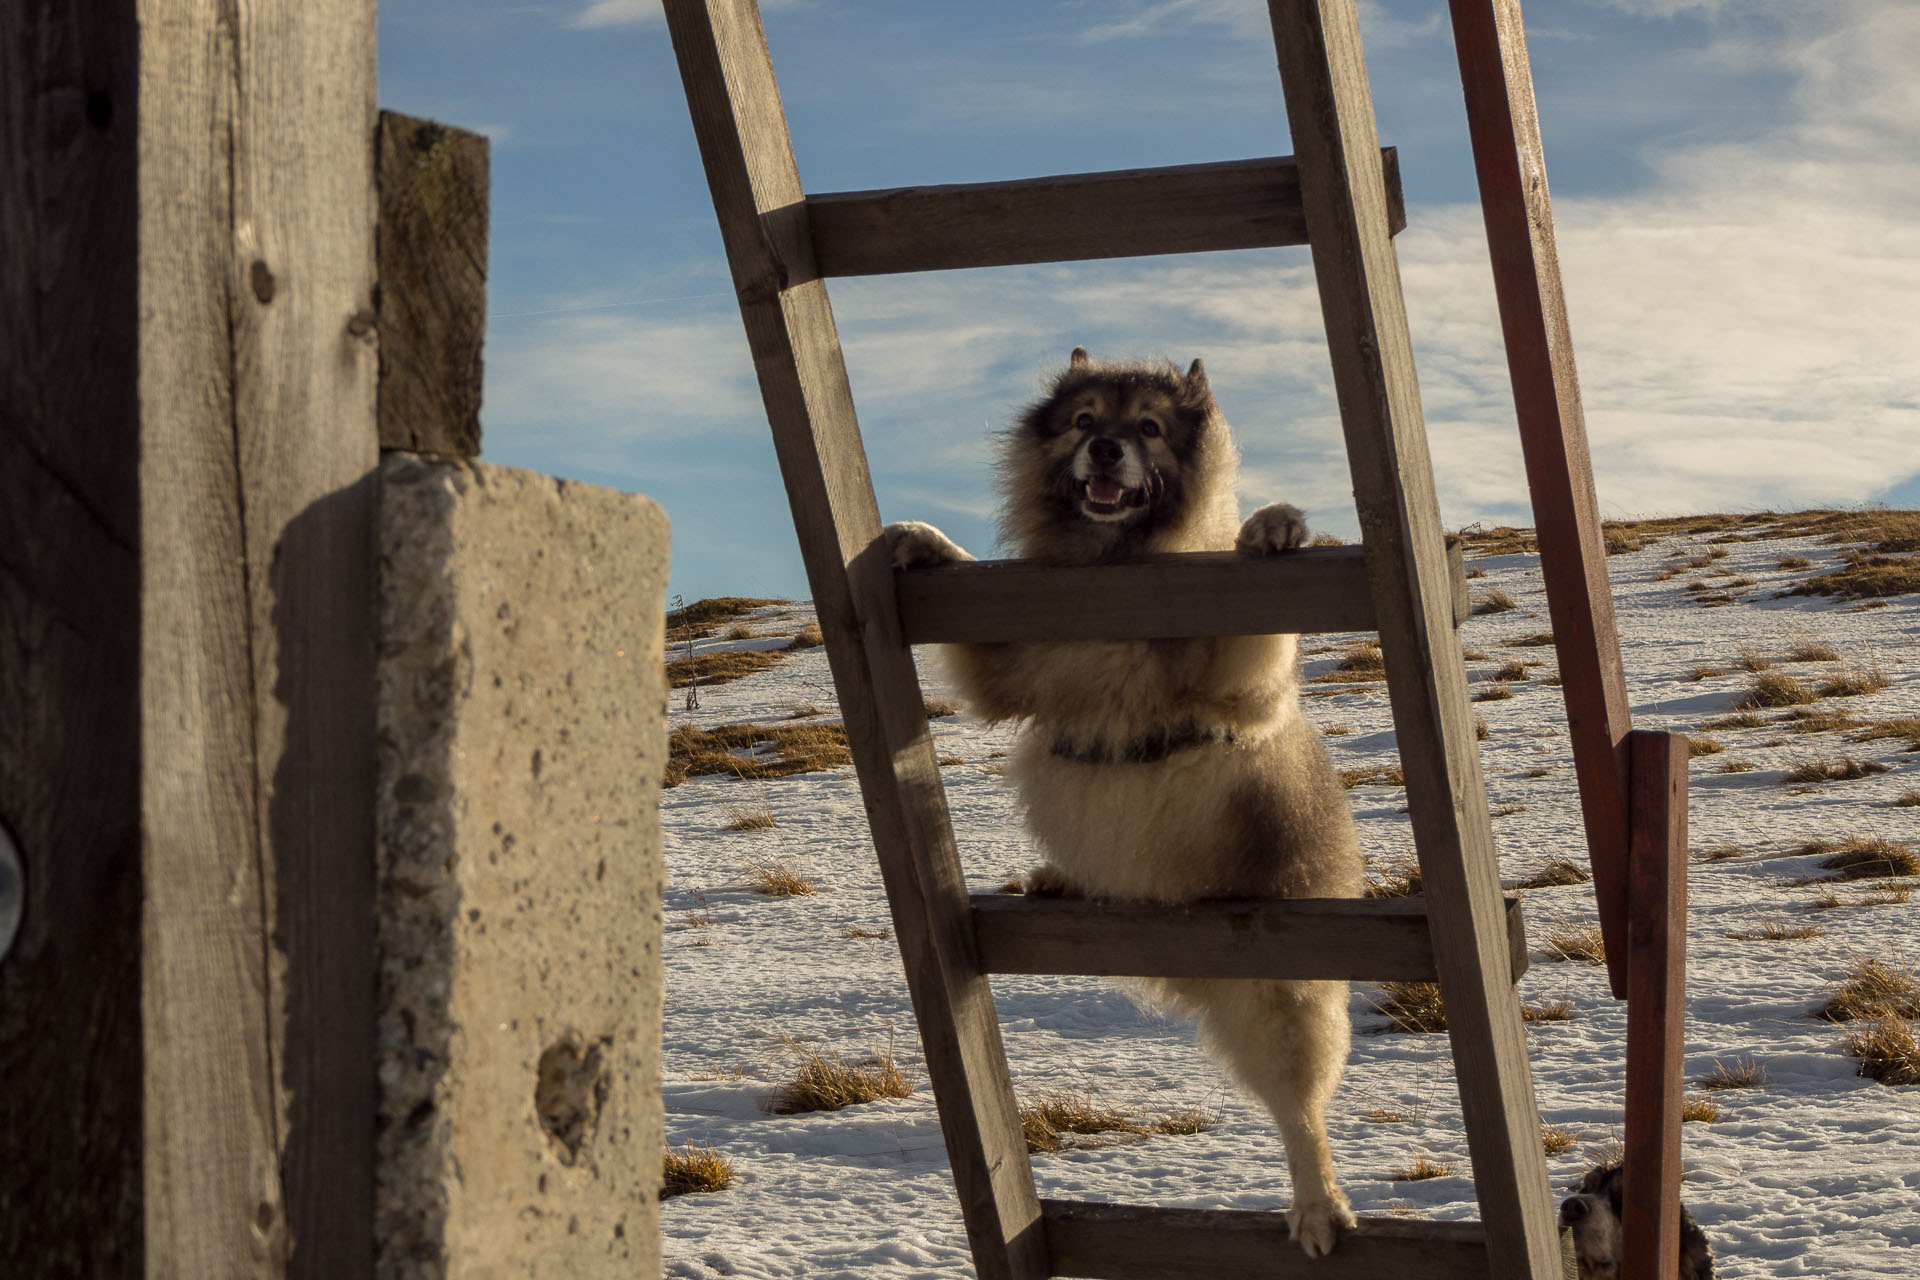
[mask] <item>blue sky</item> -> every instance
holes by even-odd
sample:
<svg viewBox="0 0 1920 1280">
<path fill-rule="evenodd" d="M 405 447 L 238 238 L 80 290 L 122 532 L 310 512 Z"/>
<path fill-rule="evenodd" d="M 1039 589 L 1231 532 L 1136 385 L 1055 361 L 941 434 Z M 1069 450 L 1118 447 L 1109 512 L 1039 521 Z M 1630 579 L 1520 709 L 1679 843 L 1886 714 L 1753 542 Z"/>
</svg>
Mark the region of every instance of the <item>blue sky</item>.
<svg viewBox="0 0 1920 1280">
<path fill-rule="evenodd" d="M 1904 0 L 1532 0 L 1524 6 L 1601 507 L 1611 516 L 1920 501 L 1920 4 Z M 658 0 L 382 0 L 381 105 L 479 130 L 493 138 L 493 212 L 484 457 L 653 496 L 674 522 L 673 593 L 805 595 L 807 590 Z M 804 185 L 813 192 L 1281 155 L 1290 151 L 1264 6 L 1247 0 L 781 1 L 763 7 Z M 1293 500 L 1322 528 L 1350 536 L 1356 528 L 1311 269 L 1298 249 L 838 281 L 830 287 L 884 518 L 927 518 L 982 555 L 994 549 L 989 441 L 1076 343 L 1103 355 L 1201 356 L 1244 449 L 1243 506 Z M 1397 243 L 1445 520 L 1531 523 L 1443 0 L 1362 0 L 1362 22 L 1383 142 L 1399 147 L 1411 226 Z"/>
</svg>

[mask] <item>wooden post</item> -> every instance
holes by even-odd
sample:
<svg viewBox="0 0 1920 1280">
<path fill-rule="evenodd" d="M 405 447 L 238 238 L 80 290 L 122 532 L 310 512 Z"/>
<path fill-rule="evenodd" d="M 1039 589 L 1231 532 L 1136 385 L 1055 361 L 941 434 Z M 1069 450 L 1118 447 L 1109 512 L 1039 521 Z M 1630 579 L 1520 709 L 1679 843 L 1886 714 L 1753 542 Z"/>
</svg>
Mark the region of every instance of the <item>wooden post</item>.
<svg viewBox="0 0 1920 1280">
<path fill-rule="evenodd" d="M 5 417 L 0 433 L 6 647 L 0 648 L 5 820 L 21 838 L 31 894 L 19 944 L 0 966 L 4 1131 L 27 1159 L 0 1161 L 0 1263 L 19 1274 L 361 1276 L 370 1270 L 372 1187 L 372 471 L 377 457 L 373 291 L 374 18 L 371 0 L 245 0 L 222 8 L 175 0 L 54 7 L 0 0 L 7 138 L 1 148 Z"/>
<path fill-rule="evenodd" d="M 1627 967 L 1628 1001 L 1622 1280 L 1667 1280 L 1678 1268 L 1685 1007 L 1688 739 L 1679 733 L 1638 730 L 1630 734 L 1632 828 Z"/>
<path fill-rule="evenodd" d="M 1468 119 L 1556 649 L 1613 993 L 1626 995 L 1627 842 L 1626 737 L 1630 722 L 1600 521 L 1558 262 L 1542 147 L 1518 0 L 1449 0 Z"/>
<path fill-rule="evenodd" d="M 383 110 L 379 116 L 378 164 L 379 380 L 380 447 L 467 459 L 480 453 L 480 418 L 489 222 L 489 142 L 483 135 Z"/>
</svg>

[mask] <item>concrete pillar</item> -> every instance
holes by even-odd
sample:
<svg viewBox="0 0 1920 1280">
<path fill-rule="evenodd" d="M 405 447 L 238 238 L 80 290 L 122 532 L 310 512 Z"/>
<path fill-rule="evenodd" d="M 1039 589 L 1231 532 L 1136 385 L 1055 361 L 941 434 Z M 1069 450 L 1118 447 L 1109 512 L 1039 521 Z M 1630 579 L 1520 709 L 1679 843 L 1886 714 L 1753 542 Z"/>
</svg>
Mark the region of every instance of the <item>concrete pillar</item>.
<svg viewBox="0 0 1920 1280">
<path fill-rule="evenodd" d="M 392 454 L 383 459 L 379 684 L 379 1003 L 378 1272 L 383 1278 L 659 1276 L 658 1194 L 663 1156 L 660 1087 L 662 853 L 657 801 L 666 748 L 662 601 L 668 566 L 667 519 L 651 500 L 510 468 Z"/>
</svg>

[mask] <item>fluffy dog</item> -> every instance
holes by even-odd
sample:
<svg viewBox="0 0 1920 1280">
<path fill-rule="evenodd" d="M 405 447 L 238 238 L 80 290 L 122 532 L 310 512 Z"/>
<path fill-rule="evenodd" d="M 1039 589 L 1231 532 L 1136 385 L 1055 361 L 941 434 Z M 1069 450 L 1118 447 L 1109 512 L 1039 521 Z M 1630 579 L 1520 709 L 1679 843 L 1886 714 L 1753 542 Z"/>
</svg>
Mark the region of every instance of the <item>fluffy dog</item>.
<svg viewBox="0 0 1920 1280">
<path fill-rule="evenodd" d="M 1580 1280 L 1619 1280 L 1623 1248 L 1621 1221 L 1624 1177 L 1622 1164 L 1615 1160 L 1589 1170 L 1560 1207 L 1560 1224 L 1572 1231 Z M 1679 1262 L 1676 1280 L 1712 1280 L 1715 1274 L 1709 1241 L 1683 1205 L 1681 1209 Z"/>
<path fill-rule="evenodd" d="M 1171 903 L 1234 897 L 1354 897 L 1362 894 L 1362 868 L 1351 813 L 1319 737 L 1299 708 L 1294 635 L 1142 641 L 959 645 L 946 652 L 952 675 L 973 713 L 989 721 L 1025 722 L 1009 771 L 1046 860 L 1027 879 L 1028 891 Z M 1018 556 L 1067 566 L 1120 561 L 1148 553 L 1237 549 L 1248 556 L 1283 553 L 1304 543 L 1307 528 L 1298 509 L 1277 503 L 1240 522 L 1234 487 L 1239 456 L 1197 358 L 1183 376 L 1173 365 L 1095 363 L 1077 348 L 1068 366 L 1002 439 L 1003 535 Z M 1270 1109 L 1284 1141 L 1294 1192 L 1289 1229 L 1310 1257 L 1325 1255 L 1354 1218 L 1334 1174 L 1323 1118 L 1351 1047 L 1344 981 L 1155 980 L 1145 985 L 1158 1004 L 1198 1017 L 1204 1041 L 1238 1081 Z M 904 568 L 972 558 L 933 527 L 906 522 L 886 529 L 894 564 Z"/>
</svg>

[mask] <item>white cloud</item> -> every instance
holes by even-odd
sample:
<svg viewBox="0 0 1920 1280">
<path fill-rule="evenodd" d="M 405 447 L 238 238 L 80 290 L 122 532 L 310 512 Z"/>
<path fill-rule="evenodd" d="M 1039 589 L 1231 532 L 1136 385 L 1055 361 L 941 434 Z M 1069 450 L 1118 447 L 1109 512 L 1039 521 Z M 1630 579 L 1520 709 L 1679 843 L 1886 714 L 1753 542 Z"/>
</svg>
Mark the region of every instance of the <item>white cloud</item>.
<svg viewBox="0 0 1920 1280">
<path fill-rule="evenodd" d="M 589 4 L 570 21 L 569 25 L 580 30 L 622 25 L 649 25 L 665 22 L 660 0 L 592 0 Z"/>
</svg>

